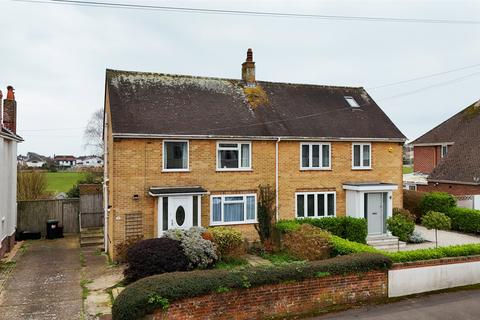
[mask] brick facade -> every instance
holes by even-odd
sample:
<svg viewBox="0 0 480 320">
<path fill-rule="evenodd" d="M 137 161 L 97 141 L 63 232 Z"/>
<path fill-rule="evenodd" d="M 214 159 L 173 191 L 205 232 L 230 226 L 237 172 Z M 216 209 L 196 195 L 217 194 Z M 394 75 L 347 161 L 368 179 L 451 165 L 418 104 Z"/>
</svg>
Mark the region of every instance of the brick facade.
<svg viewBox="0 0 480 320">
<path fill-rule="evenodd" d="M 427 174 L 431 173 L 436 166 L 437 166 L 441 159 L 441 153 L 440 146 L 414 146 L 414 172 L 419 172 Z"/>
<path fill-rule="evenodd" d="M 178 320 L 201 319 L 223 319 L 227 320 L 262 319 L 273 317 L 280 318 L 286 316 L 305 314 L 314 314 L 330 307 L 369 301 L 373 301 L 387 298 L 388 292 L 387 271 L 372 271 L 367 273 L 311 279 L 303 281 L 285 284 L 267 285 L 250 289 L 236 290 L 225 293 L 215 293 L 175 302 L 170 305 L 167 311 L 157 311 L 152 318 L 156 320 L 174 319 Z"/>
<path fill-rule="evenodd" d="M 442 192 L 446 192 L 453 195 L 476 195 L 480 194 L 480 185 L 455 184 L 453 183 L 441 183 L 429 182 L 428 185 L 417 185 L 417 191 L 424 192 L 431 192 L 435 191 Z"/>
</svg>

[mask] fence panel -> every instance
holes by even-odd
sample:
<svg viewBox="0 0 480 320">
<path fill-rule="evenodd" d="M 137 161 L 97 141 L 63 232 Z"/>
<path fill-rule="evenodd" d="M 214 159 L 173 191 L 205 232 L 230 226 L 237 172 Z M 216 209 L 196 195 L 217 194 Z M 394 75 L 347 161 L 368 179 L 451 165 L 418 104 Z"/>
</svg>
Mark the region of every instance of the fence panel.
<svg viewBox="0 0 480 320">
<path fill-rule="evenodd" d="M 97 227 L 102 227 L 104 224 L 103 198 L 102 194 L 80 194 L 80 204 L 81 226 L 82 228 Z"/>
<path fill-rule="evenodd" d="M 26 231 L 41 232 L 42 236 L 45 236 L 46 230 L 46 221 L 50 219 L 54 219 L 59 221 L 60 225 L 64 227 L 64 233 L 79 233 L 79 227 L 78 220 L 79 212 L 79 199 L 56 199 L 54 200 L 44 200 L 22 201 L 18 201 L 17 210 L 17 229 L 20 231 Z"/>
</svg>

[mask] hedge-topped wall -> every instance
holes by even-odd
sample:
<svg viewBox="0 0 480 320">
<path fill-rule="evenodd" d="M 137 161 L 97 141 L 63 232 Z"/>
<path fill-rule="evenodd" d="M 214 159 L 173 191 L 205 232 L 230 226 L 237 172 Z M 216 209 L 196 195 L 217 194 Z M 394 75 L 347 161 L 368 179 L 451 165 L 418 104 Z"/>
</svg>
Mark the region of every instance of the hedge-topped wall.
<svg viewBox="0 0 480 320">
<path fill-rule="evenodd" d="M 158 320 L 174 319 L 178 320 L 197 319 L 235 320 L 252 319 L 261 319 L 271 317 L 280 317 L 288 315 L 309 314 L 317 313 L 323 309 L 324 311 L 334 306 L 382 299 L 387 298 L 388 290 L 387 271 L 371 271 L 367 273 L 332 276 L 310 279 L 299 282 L 269 285 L 243 290 L 241 289 L 223 293 L 215 293 L 188 299 L 172 303 L 166 311 L 158 310 L 154 313 L 153 319 Z"/>
</svg>

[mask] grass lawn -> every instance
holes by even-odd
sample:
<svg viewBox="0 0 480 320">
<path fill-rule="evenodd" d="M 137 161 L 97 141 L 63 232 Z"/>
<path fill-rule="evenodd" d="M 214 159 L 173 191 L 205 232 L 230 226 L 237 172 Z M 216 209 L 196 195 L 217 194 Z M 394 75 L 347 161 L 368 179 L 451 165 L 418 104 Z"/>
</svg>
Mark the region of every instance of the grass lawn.
<svg viewBox="0 0 480 320">
<path fill-rule="evenodd" d="M 413 166 L 405 165 L 403 167 L 403 174 L 405 174 L 412 173 L 413 171 Z"/>
<path fill-rule="evenodd" d="M 47 191 L 57 193 L 62 192 L 66 192 L 78 181 L 85 177 L 85 173 L 81 172 L 48 172 L 44 174 L 47 176 Z"/>
</svg>

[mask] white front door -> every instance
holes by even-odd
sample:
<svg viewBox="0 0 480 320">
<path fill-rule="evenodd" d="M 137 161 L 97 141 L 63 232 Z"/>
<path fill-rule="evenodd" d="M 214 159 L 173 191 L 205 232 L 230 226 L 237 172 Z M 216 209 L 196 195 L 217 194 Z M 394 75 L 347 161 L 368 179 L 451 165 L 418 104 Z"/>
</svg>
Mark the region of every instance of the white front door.
<svg viewBox="0 0 480 320">
<path fill-rule="evenodd" d="M 383 193 L 368 193 L 367 198 L 368 198 L 367 203 L 367 216 L 368 230 L 368 234 L 372 235 L 379 234 L 384 234 L 384 216 L 383 211 L 384 213 L 383 202 Z"/>
<path fill-rule="evenodd" d="M 191 228 L 193 225 L 193 196 L 172 196 L 168 198 L 168 229 L 182 229 L 186 230 Z"/>
</svg>

